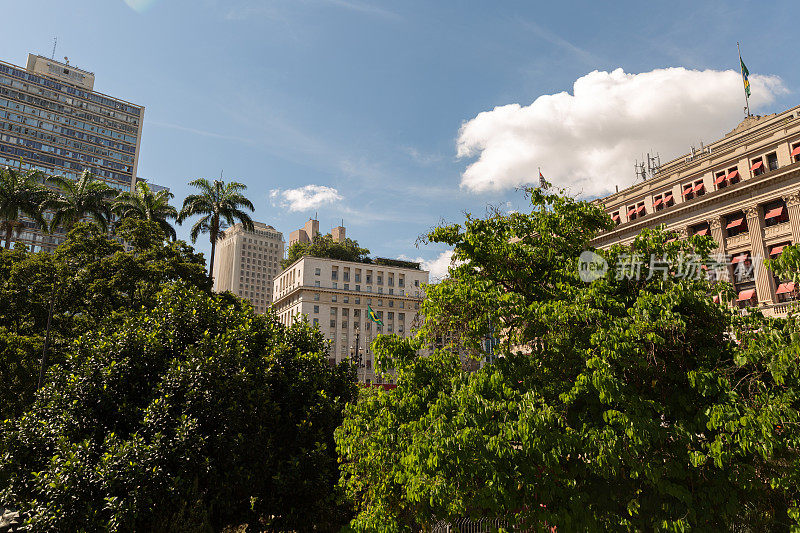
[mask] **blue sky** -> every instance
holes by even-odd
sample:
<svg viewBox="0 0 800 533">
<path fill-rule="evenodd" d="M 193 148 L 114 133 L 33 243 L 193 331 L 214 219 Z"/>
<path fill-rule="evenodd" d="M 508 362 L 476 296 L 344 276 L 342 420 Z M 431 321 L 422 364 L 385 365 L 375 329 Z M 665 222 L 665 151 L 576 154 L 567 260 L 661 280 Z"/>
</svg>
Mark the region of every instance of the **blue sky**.
<svg viewBox="0 0 800 533">
<path fill-rule="evenodd" d="M 790 2 L 577 2 L 305 0 L 30 0 L 3 3 L 2 60 L 23 65 L 28 51 L 50 55 L 53 37 L 58 36 L 57 56 L 96 73 L 96 90 L 146 106 L 139 175 L 171 187 L 179 203 L 189 191 L 185 183 L 193 177 L 236 179 L 247 184 L 256 209 L 254 217 L 288 234 L 317 211 L 323 230 L 344 221 L 350 235 L 377 255 L 436 259 L 445 247 L 415 248 L 416 237 L 441 221 L 459 222 L 465 211 L 482 214 L 488 204 L 524 210 L 524 197 L 513 189 L 540 166 L 549 179 L 590 196 L 633 181 L 632 165 L 645 146 L 625 138 L 629 122 L 605 119 L 632 100 L 655 98 L 651 111 L 638 117 L 651 133 L 646 142 L 665 157 L 678 155 L 700 140 L 712 141 L 734 126 L 741 117 L 741 86 L 713 73 L 693 75 L 686 72 L 737 69 L 736 41 L 740 40 L 750 72 L 767 76 L 754 86 L 757 112 L 777 112 L 797 104 L 796 5 Z M 310 185 L 334 189 L 321 195 L 335 201 L 294 211 L 285 192 Z M 616 165 L 565 164 L 590 146 L 599 159 L 625 161 Z M 593 71 L 639 74 L 670 67 L 686 68 L 651 77 L 585 76 Z M 586 97 L 537 98 L 572 90 L 577 79 L 585 79 Z M 462 176 L 483 154 L 485 161 L 470 171 L 472 181 L 462 185 Z M 604 98 L 607 84 L 614 84 L 616 99 Z M 705 89 L 717 85 L 730 100 Z M 565 120 L 575 132 L 554 126 Z M 495 106 L 520 105 L 493 112 Z M 605 139 L 597 147 L 591 135 Z M 188 238 L 188 224 L 178 234 Z M 208 249 L 205 238 L 197 248 Z"/>
</svg>

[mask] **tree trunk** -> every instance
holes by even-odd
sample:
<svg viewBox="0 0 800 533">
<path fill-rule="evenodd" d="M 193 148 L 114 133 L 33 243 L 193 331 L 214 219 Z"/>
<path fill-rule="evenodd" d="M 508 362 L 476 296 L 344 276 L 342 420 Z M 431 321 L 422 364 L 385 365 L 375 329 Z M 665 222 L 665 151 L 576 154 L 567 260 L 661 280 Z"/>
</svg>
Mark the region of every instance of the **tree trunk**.
<svg viewBox="0 0 800 533">
<path fill-rule="evenodd" d="M 11 239 L 13 232 L 13 226 L 10 225 L 10 221 L 9 220 L 9 225 L 6 229 L 5 244 L 5 249 L 10 249 Z"/>
<path fill-rule="evenodd" d="M 214 265 L 215 251 L 219 228 L 219 221 L 218 217 L 213 217 L 211 226 L 209 229 L 211 244 L 211 249 L 209 271 L 209 276 L 213 282 L 213 273 Z"/>
</svg>

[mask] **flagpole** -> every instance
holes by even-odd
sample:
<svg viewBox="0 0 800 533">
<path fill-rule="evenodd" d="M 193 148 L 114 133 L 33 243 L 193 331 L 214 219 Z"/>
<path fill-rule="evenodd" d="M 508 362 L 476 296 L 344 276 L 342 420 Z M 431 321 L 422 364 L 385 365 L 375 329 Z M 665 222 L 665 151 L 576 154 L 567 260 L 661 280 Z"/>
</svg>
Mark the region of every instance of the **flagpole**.
<svg viewBox="0 0 800 533">
<path fill-rule="evenodd" d="M 747 89 L 744 83 L 745 82 L 743 66 L 743 62 L 741 57 L 740 46 L 737 40 L 737 49 L 739 57 L 740 63 L 740 71 L 743 83 L 743 89 L 745 94 L 746 104 L 745 108 L 747 117 L 751 116 L 749 105 L 749 97 L 747 93 Z"/>
</svg>

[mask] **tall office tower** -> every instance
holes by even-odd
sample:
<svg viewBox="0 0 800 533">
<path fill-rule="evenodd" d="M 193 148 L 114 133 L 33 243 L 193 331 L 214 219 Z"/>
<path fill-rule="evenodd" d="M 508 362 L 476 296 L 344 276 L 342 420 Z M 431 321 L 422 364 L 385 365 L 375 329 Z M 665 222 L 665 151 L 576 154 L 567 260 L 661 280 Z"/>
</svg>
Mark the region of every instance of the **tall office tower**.
<svg viewBox="0 0 800 533">
<path fill-rule="evenodd" d="M 246 231 L 239 222 L 224 231 L 224 235 L 217 244 L 214 262 L 214 290 L 218 292 L 229 291 L 249 300 L 257 312 L 263 313 L 272 302 L 273 281 L 281 271 L 280 263 L 284 254 L 284 246 L 283 235 L 271 226 L 258 222 L 254 222 L 254 231 Z"/>
<path fill-rule="evenodd" d="M 763 266 L 763 258 L 776 258 L 786 245 L 800 243 L 800 105 L 784 112 L 762 116 L 749 116 L 723 138 L 657 167 L 645 180 L 598 200 L 615 224 L 614 228 L 597 236 L 591 244 L 603 250 L 617 243 L 629 245 L 644 228 L 666 227 L 674 239 L 683 239 L 694 235 L 711 236 L 716 243 L 716 255 L 724 259 L 720 268 L 708 272 L 712 279 L 726 279 L 734 284 L 737 296 L 730 304 L 741 308 L 758 307 L 764 314 L 783 317 L 800 309 L 800 288 L 791 279 L 782 279 Z"/>
<path fill-rule="evenodd" d="M 66 57 L 64 63 L 29 53 L 26 68 L 0 61 L 0 166 L 20 167 L 24 170 L 32 168 L 74 179 L 86 169 L 118 191 L 128 191 L 135 183 L 144 112 L 144 107 L 94 91 L 94 74 L 71 65 Z M 16 240 L 31 246 L 35 250 L 50 249 L 64 240 L 57 227 L 52 234 L 42 233 L 31 220 L 23 220 L 25 227 Z"/>
</svg>

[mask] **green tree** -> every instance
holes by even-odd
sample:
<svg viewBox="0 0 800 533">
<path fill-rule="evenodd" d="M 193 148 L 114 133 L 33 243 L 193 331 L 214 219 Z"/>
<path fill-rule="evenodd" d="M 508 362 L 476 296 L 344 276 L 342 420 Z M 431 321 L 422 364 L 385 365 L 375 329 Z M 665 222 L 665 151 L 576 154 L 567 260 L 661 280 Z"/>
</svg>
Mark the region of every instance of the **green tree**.
<svg viewBox="0 0 800 533">
<path fill-rule="evenodd" d="M 780 254 L 776 259 L 765 260 L 765 266 L 769 268 L 779 277 L 783 279 L 788 279 L 797 284 L 800 284 L 800 247 L 797 243 L 784 247 Z"/>
<path fill-rule="evenodd" d="M 210 293 L 211 286 L 201 254 L 196 253 L 183 241 L 167 242 L 157 223 L 127 218 L 117 228 L 117 235 L 131 246 L 128 251 L 114 238 L 92 223 L 78 223 L 67 236 L 65 242 L 52 253 L 34 253 L 24 250 L 0 250 L 0 375 L 0 419 L 20 414 L 20 409 L 30 405 L 38 371 L 49 315 L 51 319 L 51 333 L 46 367 L 63 360 L 64 351 L 74 338 L 99 328 L 107 321 L 155 305 L 156 295 L 165 283 L 179 282 Z"/>
<path fill-rule="evenodd" d="M 47 230 L 47 223 L 43 215 L 42 205 L 48 197 L 48 191 L 42 184 L 44 180 L 44 174 L 39 171 L 33 170 L 24 173 L 9 167 L 0 169 L 0 231 L 4 236 L 6 249 L 10 248 L 12 237 L 21 230 L 23 226 L 19 216 L 26 216 L 41 227 Z"/>
<path fill-rule="evenodd" d="M 357 262 L 370 262 L 368 249 L 360 247 L 357 241 L 347 238 L 342 242 L 335 241 L 330 233 L 325 235 L 317 235 L 311 243 L 302 243 L 298 242 L 289 247 L 287 254 L 287 258 L 281 262 L 284 268 L 291 264 L 300 258 L 307 255 L 309 256 Z"/>
<path fill-rule="evenodd" d="M 345 364 L 334 367 L 327 365 L 323 335 L 304 321 L 284 328 L 273 315 L 256 315 L 246 301 L 172 284 L 158 294 L 156 304 L 80 337 L 62 364 L 48 371 L 46 386 L 38 392 L 36 403 L 20 417 L 0 424 L 0 501 L 13 508 L 30 511 L 35 531 L 200 531 L 247 525 L 254 530 L 337 531 L 347 519 L 334 491 L 338 473 L 333 431 L 341 421 L 344 404 L 355 396 L 353 368 Z"/>
<path fill-rule="evenodd" d="M 116 195 L 115 191 L 87 170 L 83 172 L 79 178 L 75 180 L 61 176 L 52 176 L 47 179 L 47 183 L 58 188 L 59 192 L 53 195 L 46 203 L 46 207 L 53 211 L 53 217 L 50 228 L 63 227 L 67 233 L 79 222 L 85 218 L 90 217 L 94 223 L 106 230 L 111 217 L 110 202 Z"/>
<path fill-rule="evenodd" d="M 134 218 L 156 222 L 164 233 L 174 241 L 177 237 L 174 227 L 169 223 L 169 219 L 176 219 L 178 215 L 177 211 L 169 202 L 175 196 L 170 192 L 164 189 L 154 193 L 146 182 L 138 180 L 135 191 L 124 191 L 117 195 L 111 207 L 112 211 L 122 218 Z"/>
<path fill-rule="evenodd" d="M 254 205 L 240 192 L 247 189 L 246 185 L 236 182 L 226 183 L 216 179 L 212 183 L 205 179 L 201 178 L 192 181 L 188 184 L 200 189 L 201 193 L 187 196 L 177 220 L 179 225 L 189 217 L 196 215 L 203 215 L 193 226 L 191 230 L 191 237 L 193 244 L 201 232 L 208 232 L 211 246 L 211 252 L 209 264 L 209 277 L 213 278 L 213 266 L 217 241 L 222 235 L 222 221 L 232 226 L 237 221 L 241 222 L 244 228 L 249 231 L 253 231 L 253 222 L 249 215 L 241 209 L 245 208 L 254 211 Z"/>
<path fill-rule="evenodd" d="M 642 257 L 641 276 L 617 276 L 613 268 L 590 283 L 581 280 L 577 261 L 594 236 L 612 224 L 599 206 L 531 189 L 532 213 L 490 216 L 432 230 L 429 240 L 452 245 L 458 265 L 450 269 L 450 281 L 427 288 L 422 331 L 416 340 L 380 337 L 374 347 L 382 367 L 397 369 L 397 390 L 371 391 L 347 408 L 345 420 L 335 435 L 342 465 L 341 485 L 358 513 L 351 525 L 357 531 L 405 531 L 460 517 L 493 517 L 537 531 L 556 526 L 559 531 L 656 530 L 786 530 L 797 521 L 798 358 L 790 327 L 768 321 L 756 313 L 743 317 L 711 301 L 710 293 L 733 293 L 728 285 L 713 285 L 704 277 L 676 275 L 691 264 L 698 273 L 714 244 L 708 236 L 670 243 L 662 230 L 645 230 L 629 248 L 617 246 L 607 252 L 595 251 L 611 265 L 624 264 L 637 254 Z M 490 335 L 498 336 L 497 360 L 474 372 L 463 372 L 459 355 L 446 346 L 429 357 L 418 357 L 417 348 L 450 329 L 459 344 L 486 355 L 481 346 Z M 665 260 L 651 269 L 650 256 Z"/>
</svg>

